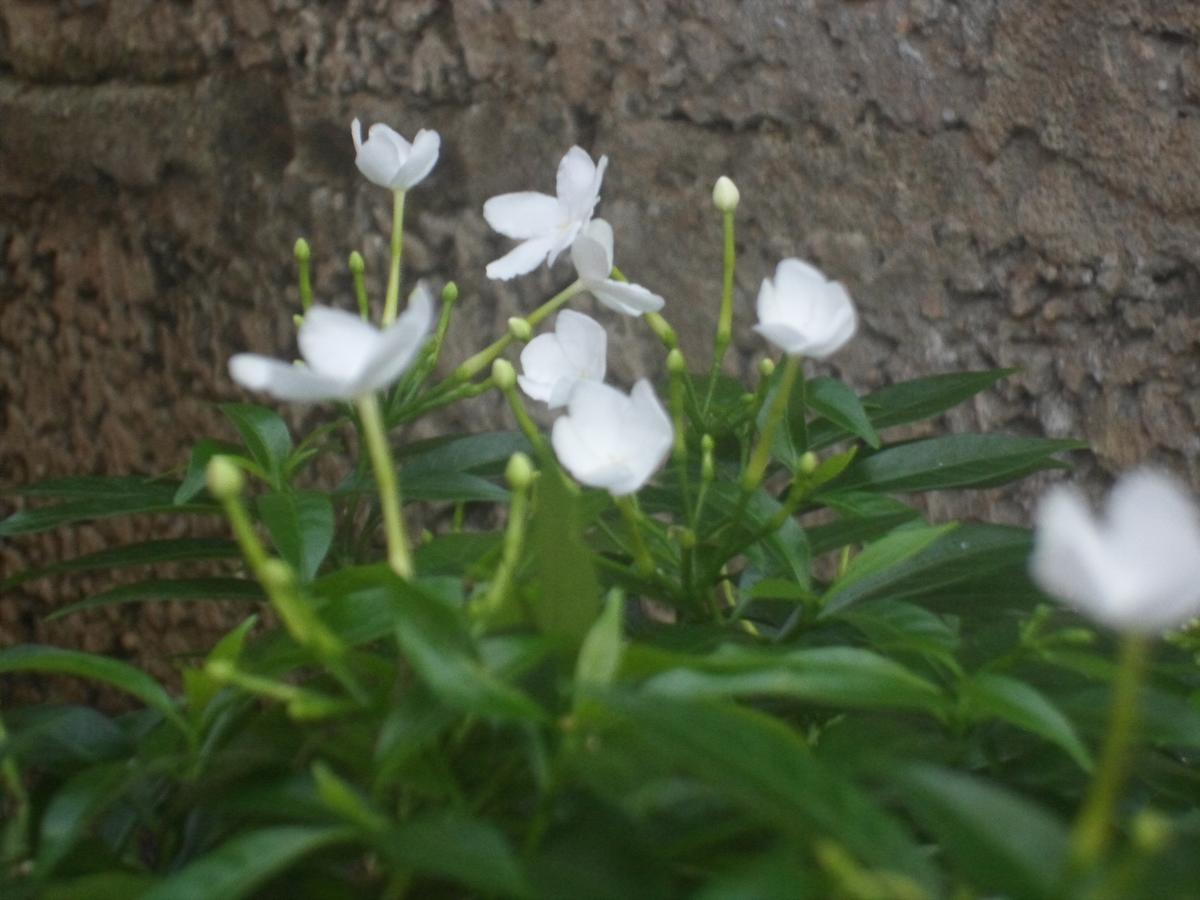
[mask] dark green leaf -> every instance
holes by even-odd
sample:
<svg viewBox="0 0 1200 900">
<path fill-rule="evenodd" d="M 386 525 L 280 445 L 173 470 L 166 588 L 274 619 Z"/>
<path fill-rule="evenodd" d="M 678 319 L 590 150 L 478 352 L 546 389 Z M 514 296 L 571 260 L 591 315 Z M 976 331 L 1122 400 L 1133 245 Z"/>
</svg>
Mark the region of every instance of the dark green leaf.
<svg viewBox="0 0 1200 900">
<path fill-rule="evenodd" d="M 121 871 L 111 871 L 86 875 L 47 885 L 40 896 L 40 900 L 130 900 L 143 897 L 145 892 L 154 882 L 153 877 L 147 874 Z"/>
<path fill-rule="evenodd" d="M 450 880 L 488 895 L 525 897 L 530 893 L 525 878 L 515 855 L 502 834 L 494 826 L 458 813 L 425 816 L 405 823 L 378 839 L 377 844 L 392 866 Z"/>
<path fill-rule="evenodd" d="M 619 592 L 615 591 L 608 596 L 604 610 L 587 635 L 580 650 L 576 666 L 576 685 L 604 685 L 612 684 L 618 671 L 623 642 L 624 602 Z"/>
<path fill-rule="evenodd" d="M 307 855 L 332 844 L 346 841 L 351 835 L 345 828 L 315 828 L 280 826 L 240 834 L 163 880 L 141 896 L 138 900 L 235 900 L 252 895 L 261 884 Z"/>
<path fill-rule="evenodd" d="M 466 472 L 443 471 L 414 474 L 405 469 L 401 473 L 401 488 L 404 501 L 487 502 L 507 504 L 509 497 L 508 490 L 482 476 Z"/>
<path fill-rule="evenodd" d="M 852 559 L 846 571 L 830 587 L 823 598 L 822 616 L 832 615 L 892 578 L 900 565 L 916 556 L 956 527 L 954 523 L 937 526 L 905 526 L 874 542 Z"/>
<path fill-rule="evenodd" d="M 1086 448 L 1086 444 L 1072 440 L 1054 440 L 1006 435 L 957 434 L 889 446 L 876 453 L 859 457 L 831 487 L 841 490 L 870 490 L 892 492 L 914 492 L 943 489 L 979 488 L 1007 483 L 1039 470 L 1065 467 L 1054 455 L 1066 451 Z"/>
<path fill-rule="evenodd" d="M 26 496 L 70 498 L 65 502 L 20 511 L 0 522 L 0 537 L 39 532 L 79 522 L 133 514 L 195 512 L 217 513 L 220 509 L 215 504 L 204 502 L 175 505 L 174 498 L 178 485 L 174 482 L 131 479 L 80 479 L 71 481 L 95 482 L 96 492 L 77 484 L 63 484 L 48 493 L 39 491 Z"/>
<path fill-rule="evenodd" d="M 1081 742 L 1071 721 L 1043 694 L 1031 685 L 1012 677 L 980 671 L 964 684 L 963 688 L 969 714 L 977 720 L 995 717 L 1003 719 L 1021 728 L 1045 738 L 1060 747 L 1086 771 L 1092 771 L 1091 755 Z"/>
<path fill-rule="evenodd" d="M 36 877 L 47 878 L 85 833 L 96 815 L 112 800 L 131 770 L 125 762 L 106 764 L 87 769 L 73 776 L 54 793 L 41 817 L 37 854 L 34 863 Z"/>
<path fill-rule="evenodd" d="M 417 547 L 414 556 L 416 569 L 423 575 L 429 576 L 444 575 L 463 576 L 475 571 L 477 566 L 488 563 L 488 558 L 500 551 L 503 538 L 501 532 L 463 532 L 435 536 L 432 540 Z"/>
<path fill-rule="evenodd" d="M 841 515 L 840 520 L 806 529 L 814 556 L 851 544 L 872 540 L 882 536 L 902 525 L 920 518 L 920 512 L 885 494 L 847 491 L 820 498 L 826 505 Z"/>
<path fill-rule="evenodd" d="M 328 495 L 313 491 L 273 491 L 260 496 L 257 501 L 258 511 L 280 555 L 298 574 L 302 582 L 309 582 L 314 578 L 332 543 L 335 528 L 333 507 Z"/>
<path fill-rule="evenodd" d="M 244 579 L 221 577 L 207 577 L 186 579 L 154 579 L 124 585 L 58 609 L 46 617 L 47 622 L 85 610 L 128 603 L 179 601 L 225 600 L 251 601 L 263 598 L 262 590 L 257 582 Z"/>
<path fill-rule="evenodd" d="M 37 706 L 5 713 L 10 732 L 8 743 L 0 746 L 0 760 L 9 753 L 31 767 L 74 770 L 92 764 L 125 756 L 131 752 L 132 746 L 125 732 L 108 717 L 90 707 L 74 707 Z"/>
<path fill-rule="evenodd" d="M 160 540 L 126 545 L 100 551 L 38 568 L 26 570 L 0 582 L 0 588 L 6 588 L 37 577 L 69 571 L 78 571 L 98 569 L 112 569 L 169 562 L 203 561 L 236 557 L 239 551 L 235 542 L 223 539 L 197 538 L 185 538 L 170 540 Z"/>
<path fill-rule="evenodd" d="M 1056 899 L 1064 896 L 1060 882 L 1066 860 L 1067 830 L 1045 810 L 1002 788 L 955 771 L 927 766 L 898 767 L 893 776 L 916 817 L 935 835 L 957 866 L 963 878 L 972 886 L 1011 897 Z"/>
<path fill-rule="evenodd" d="M 861 439 L 874 449 L 880 447 L 880 439 L 857 395 L 841 381 L 829 378 L 817 378 L 807 382 L 805 400 L 808 407 L 820 416 L 837 426 L 845 432 Z"/>
<path fill-rule="evenodd" d="M 283 488 L 282 473 L 293 448 L 293 444 L 286 424 L 278 413 L 254 404 L 221 404 L 221 410 L 236 428 L 252 458 L 270 477 L 272 486 L 277 489 Z"/>
<path fill-rule="evenodd" d="M 499 475 L 511 456 L 518 451 L 531 453 L 529 442 L 520 432 L 494 432 L 481 434 L 441 437 L 397 447 L 396 457 L 402 468 L 403 481 L 451 472 L 466 472 L 487 469 Z"/>
<path fill-rule="evenodd" d="M 958 671 L 959 667 L 953 655 L 960 643 L 959 635 L 942 617 L 922 607 L 900 601 L 884 600 L 859 605 L 838 615 L 864 635 L 876 649 L 889 654 L 912 653 L 941 664 L 952 671 Z"/>
<path fill-rule="evenodd" d="M 578 494 L 571 491 L 559 473 L 553 469 L 543 472 L 537 483 L 529 532 L 529 550 L 535 557 L 538 580 L 531 613 L 539 629 L 565 652 L 573 655 L 600 612 L 600 588 L 589 549 L 583 538 Z"/>
</svg>

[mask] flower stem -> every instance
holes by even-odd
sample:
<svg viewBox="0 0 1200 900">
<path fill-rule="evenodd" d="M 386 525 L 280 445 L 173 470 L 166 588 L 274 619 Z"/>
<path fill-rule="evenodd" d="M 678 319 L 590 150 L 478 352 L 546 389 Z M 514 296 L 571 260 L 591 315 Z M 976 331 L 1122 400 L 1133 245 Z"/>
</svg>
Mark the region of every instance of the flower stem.
<svg viewBox="0 0 1200 900">
<path fill-rule="evenodd" d="M 1126 633 L 1121 641 L 1108 725 L 1098 768 L 1094 776 L 1084 805 L 1075 823 L 1071 841 L 1072 858 L 1077 867 L 1089 869 L 1101 860 L 1110 842 L 1115 808 L 1128 771 L 1137 716 L 1138 691 L 1144 678 L 1149 656 L 1149 641 L 1144 635 Z"/>
<path fill-rule="evenodd" d="M 509 482 L 511 489 L 511 498 L 503 542 L 502 557 L 486 596 L 480 606 L 471 610 L 485 624 L 503 610 L 506 598 L 510 595 L 524 545 L 528 514 L 530 489 L 534 473 L 526 458 L 523 462 L 509 464 Z"/>
<path fill-rule="evenodd" d="M 414 573 L 401 510 L 399 488 L 377 398 L 374 394 L 368 394 L 358 399 L 357 404 L 363 427 L 363 435 L 375 474 L 378 487 L 388 549 L 388 562 L 395 573 L 403 578 L 410 578 Z"/>
<path fill-rule="evenodd" d="M 777 391 L 767 412 L 767 416 L 742 477 L 742 487 L 744 492 L 748 494 L 756 489 L 762 481 L 769 461 L 774 436 L 786 412 L 792 388 L 802 368 L 802 357 L 789 355 Z"/>
<path fill-rule="evenodd" d="M 655 566 L 644 539 L 643 532 L 643 517 L 634 495 L 627 495 L 613 498 L 615 504 L 625 520 L 630 533 L 636 571 L 643 576 L 654 575 Z"/>
<path fill-rule="evenodd" d="M 492 363 L 515 340 L 510 331 L 490 345 L 460 364 L 448 381 L 449 386 L 453 386 L 469 380 Z M 578 279 L 543 304 L 525 319 L 532 328 L 536 328 L 543 320 L 555 312 L 569 300 L 585 289 L 582 281 Z"/>
<path fill-rule="evenodd" d="M 714 358 L 704 408 L 706 416 L 712 400 L 716 379 L 732 339 L 732 312 L 733 284 L 736 261 L 736 255 L 734 231 L 734 213 L 731 209 L 723 213 L 724 235 L 723 278 L 721 303 L 714 349 Z"/>
<path fill-rule="evenodd" d="M 402 247 L 403 243 L 403 226 L 405 202 L 405 190 L 394 190 L 393 223 L 391 237 L 391 253 L 389 275 L 381 324 L 385 328 L 393 323 L 397 317 L 400 288 Z"/>
<path fill-rule="evenodd" d="M 311 252 L 308 242 L 300 237 L 295 244 L 294 253 L 298 268 L 298 287 L 302 311 L 307 312 L 313 301 L 310 270 Z"/>
</svg>

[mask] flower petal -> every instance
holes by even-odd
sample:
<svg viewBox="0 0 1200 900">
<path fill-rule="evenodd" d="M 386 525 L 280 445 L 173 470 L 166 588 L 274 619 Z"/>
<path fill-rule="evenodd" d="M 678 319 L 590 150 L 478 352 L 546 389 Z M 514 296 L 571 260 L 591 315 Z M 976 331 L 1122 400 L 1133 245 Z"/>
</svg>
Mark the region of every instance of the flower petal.
<svg viewBox="0 0 1200 900">
<path fill-rule="evenodd" d="M 234 381 L 246 388 L 267 393 L 281 400 L 303 402 L 315 402 L 333 399 L 350 399 L 343 382 L 317 374 L 307 367 L 289 363 L 256 354 L 243 353 L 233 356 L 229 362 L 229 372 Z"/>
<path fill-rule="evenodd" d="M 379 331 L 356 314 L 316 304 L 306 312 L 297 337 L 302 356 L 315 373 L 350 384 L 357 378 L 373 355 L 380 339 Z"/>
<path fill-rule="evenodd" d="M 502 257 L 488 264 L 485 272 L 490 279 L 507 280 L 534 270 L 544 261 L 555 245 L 554 238 L 533 238 L 519 244 Z"/>
<path fill-rule="evenodd" d="M 518 378 L 518 382 L 524 392 L 532 399 L 547 403 L 553 409 L 565 404 L 566 397 L 575 380 L 575 370 L 565 353 L 557 335 L 550 333 L 538 335 L 524 347 L 520 355 L 522 374 Z M 557 390 L 560 381 L 567 381 L 564 390 Z"/>
<path fill-rule="evenodd" d="M 356 139 L 356 165 L 362 174 L 375 184 L 384 187 L 392 187 L 391 181 L 409 154 L 409 143 L 387 125 L 377 122 L 371 126 L 368 132 L 368 140 L 361 142 L 361 125 L 357 128 L 352 127 L 352 134 Z"/>
<path fill-rule="evenodd" d="M 1035 547 L 1030 560 L 1030 573 L 1040 587 L 1094 617 L 1108 619 L 1105 600 L 1109 571 L 1108 559 L 1101 536 L 1081 495 L 1073 489 L 1057 485 L 1041 501 L 1036 512 Z"/>
<path fill-rule="evenodd" d="M 613 235 L 611 225 L 602 219 L 595 219 L 582 228 L 571 244 L 571 257 L 580 278 L 586 281 L 609 279 L 613 267 Z"/>
<path fill-rule="evenodd" d="M 509 238 L 523 240 L 552 234 L 559 225 L 560 215 L 558 203 L 554 198 L 542 193 L 526 191 L 500 195 L 487 200 L 483 209 L 484 218 L 492 229 Z"/>
<path fill-rule="evenodd" d="M 588 153 L 579 146 L 573 146 L 563 157 L 558 167 L 556 178 L 556 189 L 557 199 L 567 210 L 572 219 L 588 217 L 598 200 L 599 184 L 597 180 L 597 168 Z"/>
<path fill-rule="evenodd" d="M 430 172 L 437 162 L 441 143 L 440 135 L 435 131 L 423 129 L 416 134 L 407 158 L 392 177 L 391 186 L 395 189 L 408 190 L 423 180 Z"/>
<path fill-rule="evenodd" d="M 429 334 L 434 320 L 434 303 L 432 294 L 426 282 L 420 281 L 411 293 L 407 309 L 386 329 L 380 334 L 374 351 L 366 363 L 355 385 L 355 395 L 382 390 L 389 386 L 409 368 Z"/>
<path fill-rule="evenodd" d="M 587 315 L 565 308 L 556 316 L 555 335 L 563 354 L 577 377 L 603 381 L 606 369 L 607 334 L 603 326 Z"/>
<path fill-rule="evenodd" d="M 757 323 L 753 329 L 788 355 L 805 355 L 808 348 L 808 342 L 805 335 L 784 322 L 772 321 Z"/>
<path fill-rule="evenodd" d="M 624 315 L 637 316 L 649 312 L 656 312 L 662 308 L 665 302 L 663 298 L 642 286 L 609 279 L 595 282 L 587 281 L 587 288 L 602 304 Z"/>
</svg>

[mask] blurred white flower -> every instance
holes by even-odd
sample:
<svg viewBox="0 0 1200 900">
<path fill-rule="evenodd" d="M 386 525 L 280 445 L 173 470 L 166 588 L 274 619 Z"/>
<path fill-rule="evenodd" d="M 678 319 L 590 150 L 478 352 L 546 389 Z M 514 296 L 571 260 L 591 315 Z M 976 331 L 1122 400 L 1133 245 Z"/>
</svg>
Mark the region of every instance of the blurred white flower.
<svg viewBox="0 0 1200 900">
<path fill-rule="evenodd" d="M 350 312 L 317 305 L 307 311 L 298 334 L 298 342 L 305 365 L 298 365 L 256 354 L 238 354 L 231 358 L 229 368 L 234 381 L 249 389 L 265 392 L 283 400 L 305 402 L 328 400 L 352 400 L 388 387 L 411 365 L 429 333 L 434 317 L 433 295 L 423 281 L 410 294 L 408 309 L 388 328 L 381 331 Z"/>
<path fill-rule="evenodd" d="M 857 328 L 857 317 L 854 306 L 844 287 L 839 283 L 829 281 L 819 270 L 795 258 L 789 258 L 778 263 L 774 281 L 764 278 L 757 299 L 758 322 L 754 329 L 787 354 L 824 359 L 836 352 L 853 336 Z"/>
<path fill-rule="evenodd" d="M 419 131 L 411 144 L 389 126 L 381 123 L 374 124 L 369 128 L 367 141 L 362 141 L 361 122 L 357 118 L 352 121 L 352 136 L 356 151 L 355 165 L 367 179 L 379 186 L 396 190 L 408 190 L 424 179 L 437 163 L 440 147 L 440 137 L 437 132 L 423 129 Z"/>
<path fill-rule="evenodd" d="M 586 315 L 570 310 L 563 310 L 557 314 L 554 333 L 540 334 L 526 345 L 520 356 L 523 374 L 518 377 L 519 386 L 532 399 L 547 403 L 551 410 L 566 404 L 574 387 L 581 381 L 603 382 L 606 369 L 606 332 L 600 324 Z"/>
<path fill-rule="evenodd" d="M 610 278 L 613 267 L 613 231 L 610 224 L 602 219 L 594 219 L 583 228 L 571 246 L 571 255 L 579 277 L 588 290 L 604 305 L 622 314 L 636 316 L 648 312 L 656 312 L 663 307 L 664 301 L 662 297 L 639 285 L 614 280 Z"/>
<path fill-rule="evenodd" d="M 1175 479 L 1150 469 L 1140 469 L 1122 477 L 1111 492 L 1103 518 L 1097 522 L 1080 494 L 1067 486 L 1054 487 L 1041 502 L 1036 515 L 1035 546 L 1029 567 L 1035 581 L 1047 592 L 1062 599 L 1096 621 L 1123 632 L 1155 633 L 1184 623 L 1200 614 L 1200 511 L 1186 490 Z"/>
<path fill-rule="evenodd" d="M 560 253 L 570 246 L 581 229 L 591 218 L 596 205 L 608 159 L 603 155 L 596 165 L 587 152 L 574 145 L 561 160 L 557 170 L 556 197 L 530 191 L 503 194 L 490 199 L 484 204 L 483 214 L 490 227 L 505 236 L 522 242 L 507 254 L 486 267 L 488 278 L 506 280 L 533 271 L 544 260 L 551 266 Z"/>
<path fill-rule="evenodd" d="M 663 463 L 672 446 L 673 432 L 671 421 L 648 381 L 642 379 L 637 382 L 629 395 L 602 383 L 591 381 L 578 382 L 570 396 L 567 413 L 554 423 L 551 440 L 559 462 L 581 483 L 606 490 L 618 497 L 636 492 Z"/>
</svg>

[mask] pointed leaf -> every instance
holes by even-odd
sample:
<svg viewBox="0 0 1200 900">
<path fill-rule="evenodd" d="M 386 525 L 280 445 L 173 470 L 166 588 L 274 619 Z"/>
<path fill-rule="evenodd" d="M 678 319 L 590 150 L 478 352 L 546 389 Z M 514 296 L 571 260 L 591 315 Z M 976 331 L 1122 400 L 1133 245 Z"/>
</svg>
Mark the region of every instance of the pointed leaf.
<svg viewBox="0 0 1200 900">
<path fill-rule="evenodd" d="M 818 378 L 807 382 L 805 399 L 807 407 L 845 432 L 861 439 L 875 449 L 880 446 L 880 439 L 857 395 L 842 382 L 831 378 Z"/>
<path fill-rule="evenodd" d="M 258 511 L 280 555 L 298 574 L 302 582 L 309 582 L 314 578 L 332 543 L 335 527 L 333 506 L 327 494 L 313 491 L 273 491 L 259 496 L 257 503 Z"/>
<path fill-rule="evenodd" d="M 236 557 L 239 553 L 236 543 L 225 539 L 197 538 L 169 539 L 130 544 L 104 550 L 45 566 L 20 572 L 0 582 L 0 588 L 10 587 L 31 579 L 62 572 L 101 569 L 113 569 L 169 562 L 203 561 Z"/>
<path fill-rule="evenodd" d="M 283 486 L 282 473 L 293 448 L 292 440 L 285 422 L 277 413 L 266 408 L 250 404 L 222 404 L 220 409 L 236 428 L 252 458 L 269 476 L 273 487 L 280 490 Z"/>
<path fill-rule="evenodd" d="M 250 601 L 264 599 L 261 587 L 257 582 L 244 579 L 220 577 L 183 579 L 153 579 L 120 586 L 58 609 L 45 618 L 48 622 L 85 610 L 129 603 L 179 601 L 198 601 L 221 600 Z"/>
<path fill-rule="evenodd" d="M 1059 746 L 1086 771 L 1091 771 L 1093 763 L 1089 752 L 1080 740 L 1072 723 L 1048 698 L 1031 685 L 1011 677 L 981 671 L 963 685 L 968 713 L 977 720 L 994 716 L 1005 720 L 1021 728 L 1043 737 Z"/>
<path fill-rule="evenodd" d="M 824 597 L 821 616 L 831 615 L 851 604 L 867 591 L 886 581 L 899 565 L 916 556 L 956 527 L 955 522 L 945 525 L 904 527 L 871 544 L 853 559 L 844 574 L 831 585 Z"/>
</svg>

